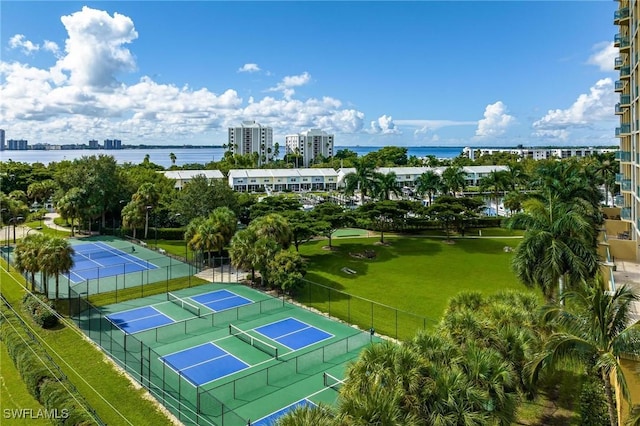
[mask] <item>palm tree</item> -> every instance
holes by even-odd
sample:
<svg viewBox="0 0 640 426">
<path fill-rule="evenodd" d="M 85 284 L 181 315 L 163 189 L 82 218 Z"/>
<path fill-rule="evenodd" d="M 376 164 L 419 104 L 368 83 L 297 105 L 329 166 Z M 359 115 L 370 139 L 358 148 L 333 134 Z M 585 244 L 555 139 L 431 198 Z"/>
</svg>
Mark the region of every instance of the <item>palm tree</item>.
<svg viewBox="0 0 640 426">
<path fill-rule="evenodd" d="M 219 232 L 223 239 L 223 243 L 220 249 L 220 254 L 221 256 L 223 247 L 229 244 L 233 236 L 236 232 L 237 226 L 237 218 L 234 212 L 227 207 L 218 207 L 211 213 L 210 217 L 214 222 Z"/>
<path fill-rule="evenodd" d="M 463 191 L 466 186 L 466 174 L 461 166 L 450 166 L 442 173 L 442 178 L 443 186 L 447 189 L 445 190 L 455 196 L 457 192 Z"/>
<path fill-rule="evenodd" d="M 374 186 L 377 191 L 377 197 L 383 200 L 390 200 L 390 194 L 400 195 L 402 193 L 401 189 L 398 185 L 397 178 L 395 172 L 390 172 L 386 174 L 380 173 L 375 173 L 374 178 L 376 182 Z"/>
<path fill-rule="evenodd" d="M 226 240 L 217 221 L 214 217 L 210 217 L 204 220 L 194 219 L 188 228 L 186 234 L 190 237 L 186 244 L 193 249 L 192 250 L 207 254 L 207 259 L 211 260 L 211 253 L 215 251 L 222 251 L 226 242 Z M 196 222 L 195 226 L 191 225 Z"/>
<path fill-rule="evenodd" d="M 169 155 L 170 161 L 171 159 L 172 166 L 176 166 L 175 165 L 177 158 L 176 156 L 172 151 Z"/>
<path fill-rule="evenodd" d="M 619 165 L 612 152 L 611 154 L 597 154 L 595 157 L 597 162 L 595 165 L 595 173 L 605 190 L 605 205 L 607 205 L 609 197 L 609 194 L 613 192 L 613 188 L 615 184 L 615 175 L 619 169 Z M 611 207 L 613 207 L 613 196 L 612 199 L 612 203 Z"/>
<path fill-rule="evenodd" d="M 481 191 L 488 191 L 492 192 L 494 197 L 496 209 L 496 216 L 498 216 L 498 212 L 499 196 L 500 192 L 505 190 L 507 186 L 507 175 L 505 171 L 493 170 L 487 176 L 483 177 L 480 181 L 480 187 Z"/>
<path fill-rule="evenodd" d="M 568 300 L 567 307 L 557 306 L 548 306 L 543 313 L 544 320 L 557 328 L 545 344 L 544 351 L 531 363 L 531 377 L 535 381 L 542 370 L 552 368 L 562 361 L 586 363 L 587 370 L 596 373 L 604 386 L 611 426 L 617 425 L 617 412 L 610 377 L 615 375 L 623 397 L 629 402 L 629 392 L 622 368 L 619 363 L 619 356 L 623 353 L 628 353 L 636 356 L 640 355 L 640 328 L 637 324 L 630 327 L 632 304 L 640 299 L 628 286 L 621 286 L 613 292 L 605 291 L 601 282 L 589 285 L 585 284 L 576 291 L 568 292 L 563 296 Z"/>
<path fill-rule="evenodd" d="M 144 239 L 147 239 L 148 235 L 149 211 L 153 209 L 157 206 L 160 196 L 155 185 L 152 183 L 148 182 L 141 185 L 136 193 L 132 197 L 132 201 L 135 201 L 138 208 L 144 211 L 145 217 Z"/>
<path fill-rule="evenodd" d="M 258 238 L 254 229 L 249 227 L 236 233 L 232 238 L 229 252 L 231 263 L 237 269 L 251 270 L 251 281 L 255 283 L 255 270 L 257 265 L 256 254 L 254 248 Z"/>
<path fill-rule="evenodd" d="M 42 247 L 39 254 L 41 267 L 42 271 L 48 276 L 55 276 L 55 299 L 59 299 L 59 275 L 69 273 L 74 264 L 73 260 L 74 250 L 65 239 L 57 237 L 48 239 Z"/>
<path fill-rule="evenodd" d="M 271 213 L 253 220 L 250 224 L 249 227 L 253 229 L 258 238 L 264 237 L 272 239 L 279 244 L 282 248 L 287 249 L 291 243 L 293 235 L 288 220 L 280 214 L 275 213 Z"/>
<path fill-rule="evenodd" d="M 315 406 L 301 405 L 288 412 L 277 420 L 277 426 L 338 426 L 342 424 L 339 418 L 336 418 L 336 414 L 331 406 L 320 403 L 321 404 Z"/>
<path fill-rule="evenodd" d="M 30 273 L 31 289 L 35 291 L 35 274 L 41 271 L 41 267 L 39 254 L 41 249 L 45 244 L 48 238 L 41 233 L 28 235 L 19 242 L 16 245 L 14 253 L 14 267 L 21 273 Z M 43 279 L 44 292 L 47 293 L 46 281 Z"/>
<path fill-rule="evenodd" d="M 127 204 L 123 208 L 121 213 L 122 217 L 123 226 L 127 228 L 133 229 L 132 236 L 135 240 L 136 237 L 136 232 L 137 228 L 145 224 L 145 220 L 146 208 L 144 214 L 142 211 L 141 206 L 137 201 L 132 201 Z"/>
<path fill-rule="evenodd" d="M 441 176 L 433 171 L 429 170 L 422 174 L 416 178 L 416 191 L 421 197 L 425 194 L 429 194 L 429 205 L 433 204 L 433 197 L 443 189 L 442 183 Z"/>
<path fill-rule="evenodd" d="M 510 229 L 526 229 L 523 240 L 518 246 L 513 257 L 512 266 L 519 280 L 528 286 L 540 286 L 547 300 L 553 300 L 558 285 L 558 296 L 562 295 L 566 278 L 571 285 L 593 277 L 598 268 L 598 258 L 596 250 L 591 239 L 593 225 L 575 205 L 570 205 L 552 200 L 547 203 L 532 198 L 524 203 L 524 212 L 512 216 L 506 223 Z"/>
<path fill-rule="evenodd" d="M 345 194 L 350 195 L 354 194 L 358 189 L 360 192 L 360 200 L 363 205 L 367 194 L 374 192 L 376 187 L 375 170 L 373 165 L 361 159 L 355 166 L 355 172 L 347 174 L 344 178 L 345 190 Z"/>
</svg>

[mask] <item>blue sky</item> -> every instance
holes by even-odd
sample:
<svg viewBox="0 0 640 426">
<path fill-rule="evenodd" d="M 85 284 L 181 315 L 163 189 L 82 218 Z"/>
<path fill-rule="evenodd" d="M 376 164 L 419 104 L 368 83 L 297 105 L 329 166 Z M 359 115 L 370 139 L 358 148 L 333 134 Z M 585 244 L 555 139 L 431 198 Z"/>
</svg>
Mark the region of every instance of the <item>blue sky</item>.
<svg viewBox="0 0 640 426">
<path fill-rule="evenodd" d="M 0 7 L 0 125 L 11 139 L 27 139 L 32 143 L 68 143 L 117 138 L 128 144 L 221 144 L 226 142 L 227 127 L 249 119 L 274 128 L 275 141 L 283 142 L 285 135 L 315 127 L 335 134 L 336 145 L 458 146 L 615 145 L 614 130 L 616 126 L 613 59 L 618 55 L 611 42 L 617 30 L 612 21 L 617 2 L 601 1 L 340 2 L 265 2 L 170 1 L 54 2 L 2 1 Z"/>
</svg>

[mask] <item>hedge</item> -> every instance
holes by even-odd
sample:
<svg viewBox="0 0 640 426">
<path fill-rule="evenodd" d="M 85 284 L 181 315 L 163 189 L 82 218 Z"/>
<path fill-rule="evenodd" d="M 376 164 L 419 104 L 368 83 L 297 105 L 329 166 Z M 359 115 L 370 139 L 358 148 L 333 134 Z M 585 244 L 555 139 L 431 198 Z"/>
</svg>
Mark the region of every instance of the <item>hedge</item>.
<svg viewBox="0 0 640 426">
<path fill-rule="evenodd" d="M 23 297 L 22 302 L 23 310 L 29 314 L 38 325 L 45 329 L 53 327 L 58 324 L 58 317 L 56 316 L 53 303 L 44 295 L 38 294 L 33 295 L 27 292 Z"/>
<path fill-rule="evenodd" d="M 0 339 L 4 341 L 10 357 L 14 363 L 28 390 L 45 408 L 49 412 L 56 412 L 56 418 L 49 419 L 55 424 L 81 426 L 97 424 L 88 412 L 75 400 L 81 397 L 77 394 L 71 395 L 69 390 L 71 386 L 66 379 L 40 345 L 35 343 L 26 332 L 21 332 L 22 328 L 21 320 L 9 309 L 1 304 L 0 309 Z M 48 369 L 45 363 L 49 363 Z"/>
</svg>

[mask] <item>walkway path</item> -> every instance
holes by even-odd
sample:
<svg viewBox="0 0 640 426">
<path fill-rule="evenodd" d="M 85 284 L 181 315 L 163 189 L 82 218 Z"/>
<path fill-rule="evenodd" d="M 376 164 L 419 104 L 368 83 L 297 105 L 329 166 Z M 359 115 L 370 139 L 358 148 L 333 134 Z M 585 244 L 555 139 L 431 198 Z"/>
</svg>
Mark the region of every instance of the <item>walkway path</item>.
<svg viewBox="0 0 640 426">
<path fill-rule="evenodd" d="M 616 271 L 613 271 L 616 287 L 619 287 L 623 285 L 627 285 L 631 287 L 636 294 L 640 295 L 640 263 L 616 259 L 615 263 L 616 265 Z M 640 301 L 633 303 L 632 314 L 632 324 L 640 320 Z"/>
</svg>

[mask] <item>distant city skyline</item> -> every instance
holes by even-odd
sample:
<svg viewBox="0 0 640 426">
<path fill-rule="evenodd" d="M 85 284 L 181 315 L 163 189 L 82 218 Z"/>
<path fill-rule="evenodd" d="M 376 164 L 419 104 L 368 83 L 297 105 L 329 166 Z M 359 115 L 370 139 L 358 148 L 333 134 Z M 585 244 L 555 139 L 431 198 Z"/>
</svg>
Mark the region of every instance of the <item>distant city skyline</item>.
<svg viewBox="0 0 640 426">
<path fill-rule="evenodd" d="M 31 144 L 87 143 L 94 139 L 120 139 L 124 145 L 222 145 L 227 141 L 227 129 L 250 119 L 273 128 L 273 140 L 284 146 L 285 136 L 316 128 L 335 135 L 335 146 L 549 146 L 616 146 L 614 106 L 616 102 L 613 37 L 617 31 L 612 22 L 616 2 L 215 2 L 37 2 L 38 13 L 33 13 L 34 2 L 3 2 L 0 23 L 0 126 L 6 130 L 6 139 L 26 139 Z"/>
</svg>

